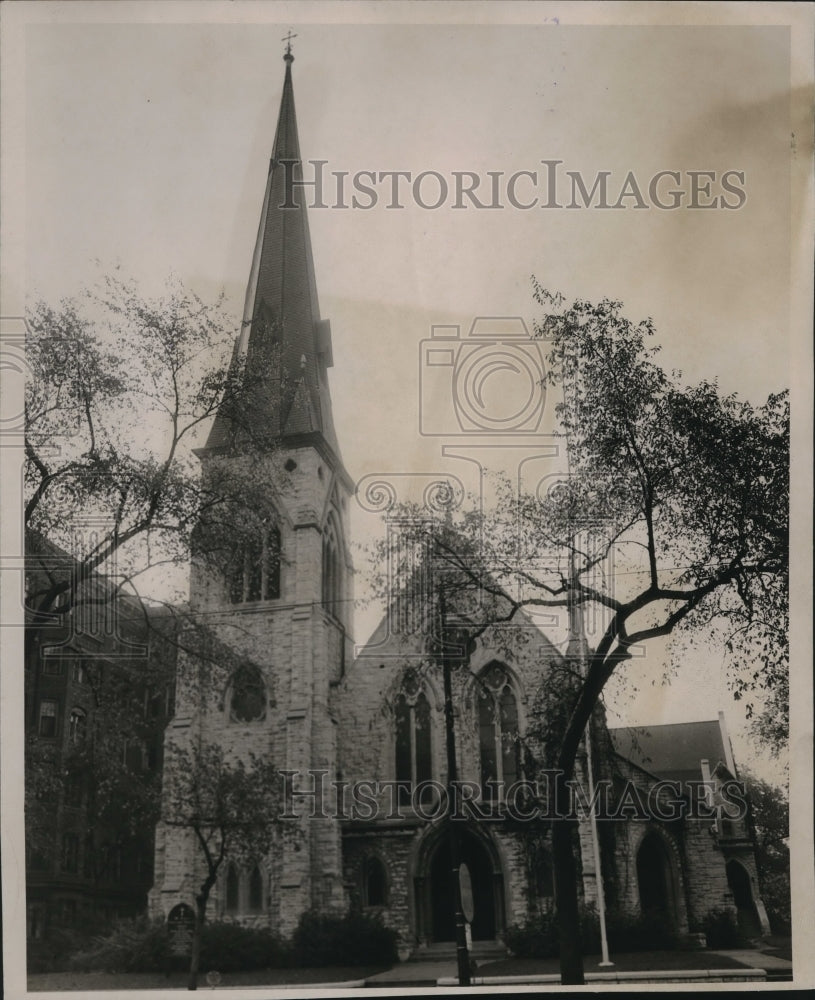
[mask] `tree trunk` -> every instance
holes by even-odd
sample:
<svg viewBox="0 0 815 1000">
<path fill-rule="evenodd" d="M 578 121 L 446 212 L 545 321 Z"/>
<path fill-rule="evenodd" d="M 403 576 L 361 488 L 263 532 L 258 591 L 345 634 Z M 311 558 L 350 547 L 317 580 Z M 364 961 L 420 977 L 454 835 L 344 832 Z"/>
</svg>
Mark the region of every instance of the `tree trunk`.
<svg viewBox="0 0 815 1000">
<path fill-rule="evenodd" d="M 559 772 L 555 783 L 555 812 L 552 837 L 553 859 L 555 882 L 555 903 L 559 937 L 561 985 L 581 985 L 585 984 L 582 950 L 577 875 L 572 834 L 577 826 L 577 820 L 572 817 L 572 804 L 568 782 L 574 778 L 577 753 L 584 730 L 610 670 L 604 677 L 602 671 L 595 669 L 585 681 L 561 742 L 557 764 Z"/>
<path fill-rule="evenodd" d="M 208 893 L 201 893 L 196 896 L 196 916 L 192 944 L 188 985 L 188 990 L 196 990 L 200 961 L 201 941 L 206 909 Z"/>
<path fill-rule="evenodd" d="M 584 985 L 584 975 L 577 884 L 577 869 L 573 851 L 572 832 L 576 821 L 564 818 L 568 807 L 568 790 L 559 775 L 556 797 L 557 815 L 553 822 L 553 832 L 552 836 L 555 900 L 558 931 L 561 980 L 561 985 Z M 564 809 L 561 802 L 562 797 L 566 800 Z M 561 784 L 564 791 L 560 791 Z"/>
</svg>

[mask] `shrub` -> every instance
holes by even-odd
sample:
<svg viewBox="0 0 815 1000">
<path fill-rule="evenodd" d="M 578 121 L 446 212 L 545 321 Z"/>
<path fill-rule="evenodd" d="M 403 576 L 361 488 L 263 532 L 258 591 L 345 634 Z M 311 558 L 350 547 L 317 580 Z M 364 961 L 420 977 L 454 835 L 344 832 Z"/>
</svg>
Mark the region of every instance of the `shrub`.
<svg viewBox="0 0 815 1000">
<path fill-rule="evenodd" d="M 731 910 L 725 909 L 715 909 L 708 912 L 701 923 L 707 939 L 708 948 L 737 948 L 744 947 L 749 943 L 738 926 L 737 919 Z"/>
<path fill-rule="evenodd" d="M 40 973 L 64 971 L 70 968 L 73 956 L 78 952 L 90 946 L 93 939 L 92 934 L 85 930 L 81 931 L 67 928 L 57 928 L 51 930 L 46 939 L 38 940 L 28 940 L 27 945 L 27 972 L 32 973 Z"/>
<path fill-rule="evenodd" d="M 269 929 L 245 927 L 235 923 L 225 922 L 205 923 L 202 934 L 200 967 L 202 971 L 216 970 L 220 972 L 283 967 L 289 964 L 289 947 Z"/>
<path fill-rule="evenodd" d="M 522 958 L 552 958 L 558 955 L 558 943 L 557 930 L 553 914 L 548 913 L 539 915 L 521 925 L 514 925 L 508 928 L 505 935 L 505 943 L 513 954 Z"/>
<path fill-rule="evenodd" d="M 137 918 L 133 920 L 117 922 L 110 934 L 95 937 L 87 946 L 74 954 L 69 964 L 70 969 L 78 971 L 145 972 L 165 971 L 171 959 L 166 923 L 162 920 L 149 921 L 145 918 Z"/>
<path fill-rule="evenodd" d="M 630 915 L 621 911 L 609 910 L 606 915 L 606 929 L 610 950 L 618 952 L 671 949 L 679 945 L 679 937 L 672 927 L 662 915 L 649 914 L 641 916 Z M 517 957 L 532 958 L 553 958 L 559 955 L 558 930 L 554 914 L 542 914 L 521 925 L 516 925 L 508 929 L 505 938 L 508 947 Z M 585 954 L 598 954 L 601 949 L 601 941 L 599 917 L 594 906 L 582 906 L 580 912 L 580 924 L 582 948 Z"/>
<path fill-rule="evenodd" d="M 307 912 L 302 915 L 292 938 L 293 962 L 304 966 L 391 964 L 397 961 L 397 934 L 391 929 L 386 927 L 379 916 L 374 917 L 353 912 L 341 917 Z"/>
<path fill-rule="evenodd" d="M 617 911 L 611 911 L 608 915 L 607 923 L 609 943 L 609 947 L 618 952 L 629 952 L 653 950 L 669 950 L 677 948 L 680 943 L 679 935 L 671 922 L 661 913 L 647 913 L 635 916 Z"/>
<path fill-rule="evenodd" d="M 149 921 L 142 918 L 132 921 L 118 923 L 110 934 L 94 938 L 90 944 L 73 956 L 69 968 L 79 971 L 136 972 L 164 972 L 171 968 L 188 968 L 188 958 L 171 955 L 166 924 L 164 920 Z M 202 933 L 200 967 L 202 971 L 216 970 L 222 972 L 279 967 L 288 964 L 289 948 L 268 929 L 247 928 L 234 923 L 214 922 L 205 924 Z"/>
</svg>

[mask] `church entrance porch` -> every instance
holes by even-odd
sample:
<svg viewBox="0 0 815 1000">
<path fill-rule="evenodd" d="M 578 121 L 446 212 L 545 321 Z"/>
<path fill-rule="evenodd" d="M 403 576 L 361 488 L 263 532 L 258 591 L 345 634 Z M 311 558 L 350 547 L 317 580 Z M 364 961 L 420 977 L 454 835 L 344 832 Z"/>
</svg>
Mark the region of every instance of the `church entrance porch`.
<svg viewBox="0 0 815 1000">
<path fill-rule="evenodd" d="M 662 923 L 671 929 L 677 929 L 679 921 L 676 877 L 667 847 L 659 835 L 652 832 L 645 836 L 637 853 L 636 863 L 640 909 L 642 916 Z"/>
<path fill-rule="evenodd" d="M 455 939 L 454 884 L 448 831 L 440 831 L 425 853 L 423 871 L 416 879 L 417 938 L 424 944 L 454 943 Z M 461 859 L 469 869 L 472 885 L 474 912 L 471 928 L 473 942 L 494 941 L 503 930 L 503 881 L 495 854 L 481 837 L 462 827 L 459 831 Z"/>
</svg>

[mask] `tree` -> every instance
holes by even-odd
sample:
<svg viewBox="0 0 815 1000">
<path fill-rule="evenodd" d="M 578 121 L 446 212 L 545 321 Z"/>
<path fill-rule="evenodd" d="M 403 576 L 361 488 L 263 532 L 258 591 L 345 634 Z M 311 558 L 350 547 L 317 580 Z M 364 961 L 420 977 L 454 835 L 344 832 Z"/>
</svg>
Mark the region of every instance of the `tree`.
<svg viewBox="0 0 815 1000">
<path fill-rule="evenodd" d="M 63 548 L 73 559 L 72 572 L 52 579 L 27 597 L 36 614 L 66 613 L 80 601 L 113 601 L 119 592 L 138 593 L 139 581 L 160 570 L 165 586 L 172 567 L 185 566 L 189 559 L 193 532 L 204 521 L 221 527 L 209 533 L 210 550 L 198 545 L 200 557 L 222 560 L 247 514 L 253 512 L 264 486 L 249 476 L 242 482 L 216 466 L 202 482 L 193 450 L 197 435 L 218 412 L 227 416 L 233 437 L 272 446 L 266 429 L 249 419 L 256 394 L 278 392 L 272 363 L 262 376 L 248 376 L 240 353 L 229 354 L 235 324 L 224 314 L 221 301 L 208 305 L 172 277 L 164 294 L 154 299 L 145 298 L 133 282 L 115 275 L 105 278 L 101 289 L 86 292 L 82 301 L 67 300 L 56 309 L 40 301 L 27 316 L 27 358 L 31 374 L 26 385 L 25 526 Z M 111 586 L 103 593 L 89 594 L 86 584 L 101 574 Z M 224 525 L 236 525 L 227 540 Z"/>
<path fill-rule="evenodd" d="M 742 775 L 748 794 L 749 810 L 748 817 L 756 852 L 756 860 L 762 897 L 774 932 L 787 935 L 791 933 L 790 891 L 789 814 L 788 796 L 786 790 L 773 785 L 742 769 Z"/>
<path fill-rule="evenodd" d="M 27 819 L 31 844 L 54 837 L 47 806 L 61 791 L 81 790 L 88 827 L 89 876 L 98 871 L 101 855 L 96 836 L 125 838 L 152 828 L 159 810 L 159 774 L 138 767 L 145 691 L 170 684 L 175 650 L 189 644 L 197 626 L 180 602 L 193 546 L 197 558 L 222 568 L 269 509 L 271 484 L 248 466 L 242 475 L 214 461 L 202 481 L 193 447 L 216 413 L 227 419 L 232 445 L 252 443 L 273 451 L 268 429 L 249 417 L 258 395 L 278 393 L 273 356 L 257 378 L 248 374 L 238 350 L 230 352 L 236 324 L 224 312 L 221 300 L 209 305 L 172 277 L 161 295 L 149 299 L 130 281 L 115 273 L 81 297 L 55 306 L 37 302 L 27 318 L 27 357 L 30 373 L 25 392 L 26 660 L 27 696 Z M 133 630 L 149 655 L 90 658 L 84 664 L 85 688 L 92 702 L 83 739 L 59 752 L 36 732 L 43 649 L 73 630 L 78 617 L 85 632 L 109 645 L 112 632 L 120 639 Z"/>
<path fill-rule="evenodd" d="M 570 816 L 570 784 L 585 728 L 612 674 L 632 656 L 631 648 L 683 628 L 698 634 L 725 627 L 759 665 L 736 678 L 745 697 L 760 687 L 784 684 L 786 657 L 762 657 L 762 621 L 770 624 L 779 643 L 786 639 L 778 612 L 788 567 L 789 413 L 787 393 L 774 394 L 759 408 L 720 392 L 713 382 L 683 387 L 680 372 L 666 373 L 658 364 L 652 321 L 630 322 L 616 301 L 565 303 L 535 283 L 535 299 L 546 312 L 534 330 L 547 346 L 547 384 L 562 397 L 555 407 L 568 458 L 569 474 L 548 492 L 516 495 L 511 484 L 502 485 L 495 510 L 466 512 L 455 521 L 391 511 L 433 561 L 433 573 L 456 577 L 487 596 L 482 622 L 465 622 L 475 635 L 488 624 L 491 603 L 500 597 L 505 620 L 522 607 L 567 609 L 576 631 L 573 652 L 576 682 L 563 690 L 562 727 L 554 737 L 555 803 L 558 815 Z M 553 822 L 552 838 L 562 983 L 581 984 L 583 977 L 572 819 Z M 591 641 L 579 634 L 582 614 L 588 608 L 595 610 L 601 627 Z M 614 555 L 617 569 L 604 573 Z"/>
<path fill-rule="evenodd" d="M 262 861 L 269 852 L 281 828 L 282 781 L 279 772 L 269 759 L 252 756 L 247 767 L 241 759 L 230 759 L 222 746 L 197 739 L 189 747 L 171 743 L 168 752 L 162 818 L 167 825 L 187 829 L 193 833 L 204 867 L 204 876 L 196 894 L 196 918 L 193 938 L 188 989 L 197 989 L 202 930 L 206 919 L 207 903 L 224 864 L 230 860 L 240 863 Z"/>
</svg>

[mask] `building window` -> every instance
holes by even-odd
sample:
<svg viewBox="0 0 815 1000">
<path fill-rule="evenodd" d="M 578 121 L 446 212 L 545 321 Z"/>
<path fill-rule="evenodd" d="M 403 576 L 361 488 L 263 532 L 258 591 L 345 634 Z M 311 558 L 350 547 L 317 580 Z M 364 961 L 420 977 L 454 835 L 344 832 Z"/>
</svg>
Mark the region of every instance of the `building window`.
<svg viewBox="0 0 815 1000">
<path fill-rule="evenodd" d="M 322 562 L 322 600 L 323 606 L 338 618 L 342 618 L 343 583 L 342 574 L 342 557 L 339 533 L 335 516 L 331 513 L 323 531 Z"/>
<path fill-rule="evenodd" d="M 239 906 L 239 876 L 236 867 L 230 864 L 227 870 L 226 881 L 225 907 L 226 913 L 237 913 Z"/>
<path fill-rule="evenodd" d="M 259 868 L 256 864 L 250 873 L 249 882 L 249 910 L 252 912 L 260 912 L 263 910 L 264 894 L 263 877 Z"/>
<path fill-rule="evenodd" d="M 229 718 L 231 722 L 244 723 L 262 721 L 266 715 L 266 691 L 262 676 L 257 668 L 248 666 L 242 666 L 234 674 L 231 682 L 229 696 Z"/>
<path fill-rule="evenodd" d="M 397 697 L 395 705 L 396 736 L 395 747 L 395 767 L 400 802 L 405 803 L 410 801 L 413 789 L 422 783 L 430 781 L 432 776 L 431 717 L 430 705 L 414 671 L 410 670 L 405 676 L 402 693 Z M 423 801 L 432 795 L 432 788 L 423 790 Z"/>
<path fill-rule="evenodd" d="M 69 873 L 77 873 L 79 869 L 79 838 L 76 833 L 66 832 L 62 838 L 62 853 L 61 866 L 63 871 Z"/>
<path fill-rule="evenodd" d="M 70 807 L 80 808 L 84 804 L 85 788 L 85 779 L 83 774 L 77 771 L 71 770 L 66 776 L 64 785 L 65 793 L 65 804 Z"/>
<path fill-rule="evenodd" d="M 83 661 L 75 661 L 72 667 L 72 679 L 74 683 L 83 684 L 86 680 L 86 671 Z"/>
<path fill-rule="evenodd" d="M 229 579 L 229 597 L 232 604 L 246 603 L 279 598 L 280 594 L 281 536 L 277 526 L 273 526 L 254 539 L 246 542 L 238 547 L 232 566 Z"/>
<path fill-rule="evenodd" d="M 498 664 L 494 664 L 482 675 L 478 695 L 478 720 L 480 759 L 480 779 L 483 799 L 494 800 L 520 778 L 519 753 L 519 735 L 517 701 L 506 671 Z"/>
<path fill-rule="evenodd" d="M 130 772 L 138 774 L 144 772 L 147 768 L 147 753 L 145 745 L 141 740 L 135 739 L 125 740 L 123 748 L 123 762 L 125 766 Z"/>
<path fill-rule="evenodd" d="M 46 737 L 50 738 L 57 736 L 57 712 L 58 706 L 56 701 L 52 700 L 42 700 L 40 706 L 38 732 L 41 737 Z"/>
<path fill-rule="evenodd" d="M 39 906 L 30 906 L 28 909 L 28 916 L 27 935 L 29 939 L 38 940 L 42 938 L 44 933 L 44 909 Z"/>
<path fill-rule="evenodd" d="M 62 675 L 62 660 L 55 656 L 47 656 L 43 658 L 43 663 L 42 670 L 44 674 L 51 675 Z"/>
<path fill-rule="evenodd" d="M 386 906 L 386 875 L 384 865 L 379 858 L 371 856 L 366 858 L 363 869 L 363 905 L 369 907 Z"/>
<path fill-rule="evenodd" d="M 80 708 L 75 708 L 71 711 L 69 723 L 69 738 L 71 742 L 75 744 L 80 742 L 84 739 L 86 732 L 86 725 L 87 719 L 85 711 Z"/>
</svg>

